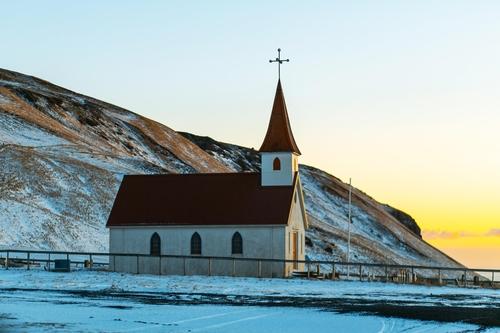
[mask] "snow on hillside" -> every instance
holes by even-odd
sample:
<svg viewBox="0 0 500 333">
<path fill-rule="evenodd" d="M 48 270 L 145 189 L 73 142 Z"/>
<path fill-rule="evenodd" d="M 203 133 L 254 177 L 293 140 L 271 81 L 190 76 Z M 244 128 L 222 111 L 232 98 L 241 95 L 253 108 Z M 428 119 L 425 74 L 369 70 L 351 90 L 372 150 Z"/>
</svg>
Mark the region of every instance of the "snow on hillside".
<svg viewBox="0 0 500 333">
<path fill-rule="evenodd" d="M 0 246 L 45 249 L 106 251 L 108 244 L 105 223 L 123 174 L 254 171 L 259 169 L 260 160 L 255 150 L 218 142 L 209 138 L 176 132 L 168 127 L 121 108 L 65 89 L 36 78 L 0 69 L 0 226 L 3 231 L 0 235 Z M 353 260 L 455 266 L 460 265 L 422 240 L 417 225 L 403 214 L 391 215 L 395 210 L 377 202 L 359 190 L 355 190 L 352 244 Z M 311 229 L 307 232 L 307 256 L 313 259 L 345 259 L 346 237 L 347 185 L 323 171 L 302 165 L 300 171 Z"/>
<path fill-rule="evenodd" d="M 106 251 L 108 246 L 108 237 L 105 224 L 123 174 L 204 172 L 227 171 L 225 166 L 212 158 L 198 147 L 167 127 L 130 112 L 97 100 L 71 92 L 38 79 L 0 69 L 0 210 L 1 246 L 29 248 Z"/>
<path fill-rule="evenodd" d="M 10 114 L 4 114 L 0 119 L 0 142 L 3 144 L 14 144 L 33 147 L 34 146 L 44 146 L 68 144 L 68 141 L 46 132 L 35 126 L 27 123 Z M 0 108 L 1 106 L 1 99 L 0 101 Z"/>
</svg>

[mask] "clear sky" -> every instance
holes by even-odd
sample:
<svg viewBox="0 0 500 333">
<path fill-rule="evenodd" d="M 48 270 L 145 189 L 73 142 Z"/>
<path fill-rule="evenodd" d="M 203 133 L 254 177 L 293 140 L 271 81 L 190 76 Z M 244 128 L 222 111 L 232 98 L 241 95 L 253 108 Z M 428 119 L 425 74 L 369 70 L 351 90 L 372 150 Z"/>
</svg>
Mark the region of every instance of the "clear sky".
<svg viewBox="0 0 500 333">
<path fill-rule="evenodd" d="M 8 1 L 1 4 L 0 67 L 34 75 L 79 92 L 116 104 L 161 122 L 175 129 L 213 137 L 219 140 L 258 148 L 265 134 L 276 82 L 276 67 L 268 63 L 280 46 L 291 62 L 283 65 L 282 80 L 293 129 L 302 154 L 302 162 L 321 168 L 345 180 L 352 176 L 354 185 L 380 200 L 412 214 L 423 229 L 425 239 L 468 265 L 500 267 L 500 4 L 497 0 L 387 1 L 347 1 L 86 1 Z"/>
</svg>

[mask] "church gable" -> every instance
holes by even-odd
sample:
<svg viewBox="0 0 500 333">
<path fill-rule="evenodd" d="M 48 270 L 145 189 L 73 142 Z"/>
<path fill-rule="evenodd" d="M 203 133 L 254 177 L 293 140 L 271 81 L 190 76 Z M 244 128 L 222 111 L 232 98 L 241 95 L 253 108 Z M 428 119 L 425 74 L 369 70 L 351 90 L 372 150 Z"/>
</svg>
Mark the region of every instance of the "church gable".
<svg viewBox="0 0 500 333">
<path fill-rule="evenodd" d="M 293 197 L 290 209 L 288 226 L 298 229 L 308 229 L 308 222 L 305 207 L 303 194 L 302 187 L 298 173 L 295 180 Z"/>
</svg>

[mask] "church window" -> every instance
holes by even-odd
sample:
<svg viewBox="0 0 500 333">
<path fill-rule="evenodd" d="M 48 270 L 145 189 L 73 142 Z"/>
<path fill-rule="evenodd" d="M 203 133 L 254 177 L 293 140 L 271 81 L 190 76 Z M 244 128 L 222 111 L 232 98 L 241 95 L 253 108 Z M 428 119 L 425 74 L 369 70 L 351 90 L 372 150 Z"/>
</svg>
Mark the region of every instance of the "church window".
<svg viewBox="0 0 500 333">
<path fill-rule="evenodd" d="M 243 252 L 243 242 L 241 234 L 239 232 L 235 232 L 233 235 L 232 240 L 232 254 L 242 254 Z"/>
<path fill-rule="evenodd" d="M 192 235 L 191 240 L 191 254 L 194 255 L 201 255 L 202 253 L 202 243 L 200 235 L 196 232 Z"/>
<path fill-rule="evenodd" d="M 151 237 L 150 242 L 150 254 L 153 256 L 160 256 L 161 252 L 161 240 L 159 235 L 155 232 Z"/>
<path fill-rule="evenodd" d="M 273 161 L 273 169 L 274 171 L 278 171 L 281 170 L 281 162 L 279 158 L 277 156 Z"/>
</svg>

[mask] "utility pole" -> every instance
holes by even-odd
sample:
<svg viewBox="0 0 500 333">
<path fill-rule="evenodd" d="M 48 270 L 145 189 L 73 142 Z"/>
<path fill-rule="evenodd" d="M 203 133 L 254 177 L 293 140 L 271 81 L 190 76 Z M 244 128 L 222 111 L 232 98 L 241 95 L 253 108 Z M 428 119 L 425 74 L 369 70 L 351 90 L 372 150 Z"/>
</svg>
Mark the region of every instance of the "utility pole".
<svg viewBox="0 0 500 333">
<path fill-rule="evenodd" d="M 350 259 L 350 239 L 351 219 L 352 215 L 351 211 L 352 197 L 352 189 L 351 178 L 349 178 L 349 197 L 348 216 L 348 234 L 347 253 L 347 264 L 348 262 L 347 269 L 347 276 L 348 280 L 350 276 L 350 269 L 349 265 Z"/>
</svg>

